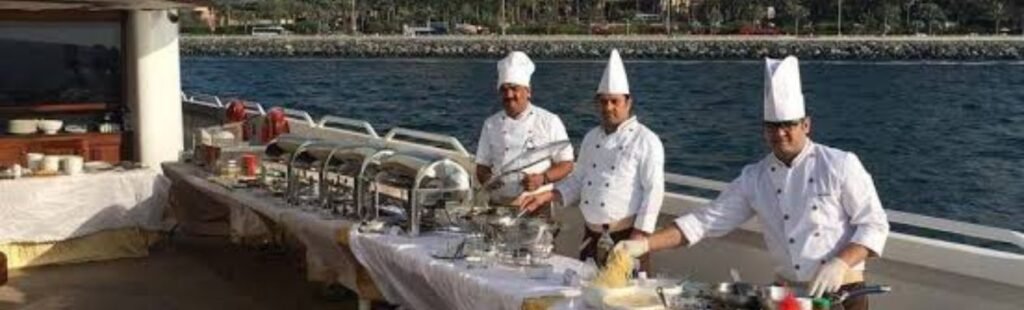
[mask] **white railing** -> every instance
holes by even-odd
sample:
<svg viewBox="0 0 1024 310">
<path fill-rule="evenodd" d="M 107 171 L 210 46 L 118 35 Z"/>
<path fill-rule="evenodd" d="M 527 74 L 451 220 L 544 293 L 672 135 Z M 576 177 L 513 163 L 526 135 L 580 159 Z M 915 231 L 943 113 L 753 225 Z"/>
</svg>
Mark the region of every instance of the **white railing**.
<svg viewBox="0 0 1024 310">
<path fill-rule="evenodd" d="M 243 101 L 244 106 L 246 107 L 247 113 L 262 116 L 266 115 L 266 112 L 261 103 L 248 101 Z"/>
<path fill-rule="evenodd" d="M 194 94 L 190 96 L 183 92 L 181 95 L 183 102 L 200 105 L 213 108 L 225 108 L 221 101 L 219 97 L 213 96 L 212 95 Z"/>
<path fill-rule="evenodd" d="M 666 183 L 700 189 L 717 191 L 720 192 L 725 190 L 729 183 L 714 180 L 691 176 L 669 173 L 665 173 L 665 179 Z"/>
<path fill-rule="evenodd" d="M 389 131 L 384 138 L 385 141 L 405 141 L 401 137 L 408 137 L 427 141 L 436 142 L 446 147 L 445 150 L 454 151 L 464 156 L 471 156 L 472 154 L 468 152 L 457 138 L 449 136 L 425 132 L 397 127 Z M 414 141 L 406 141 L 407 142 L 416 142 Z"/>
<path fill-rule="evenodd" d="M 991 280 L 1017 286 L 1024 287 L 1024 255 L 894 232 L 890 234 L 885 259 L 934 268 L 948 272 Z M 898 211 L 886 210 L 890 222 L 947 233 L 1009 244 L 1024 249 L 1024 234 L 1012 230 L 951 220 Z M 376 132 L 368 122 L 332 116 L 326 116 L 316 123 L 309 113 L 299 110 L 285 109 L 286 115 L 293 120 L 308 123 L 313 130 L 349 130 L 341 128 L 324 127 L 330 123 L 339 123 L 365 132 L 349 131 L 360 134 L 376 136 Z M 668 216 L 679 216 L 704 206 L 711 201 L 707 198 L 667 191 L 662 213 Z M 399 128 L 394 128 L 383 137 L 385 141 L 393 141 L 402 136 L 442 143 L 458 154 L 472 156 L 455 137 Z M 666 183 L 695 189 L 720 192 L 726 189 L 728 183 L 694 176 L 666 173 L 665 177 Z M 183 102 L 214 108 L 223 108 L 221 101 L 215 96 L 198 95 L 192 96 L 182 94 Z M 760 233 L 761 229 L 754 220 L 742 225 L 741 229 Z"/>
<path fill-rule="evenodd" d="M 308 126 L 313 127 L 317 127 L 317 123 L 314 120 L 310 114 L 304 111 L 294 109 L 284 108 L 283 111 L 285 115 L 291 118 L 301 120 L 305 122 Z"/>
<path fill-rule="evenodd" d="M 321 118 L 317 125 L 320 128 L 327 129 L 344 130 L 346 129 L 327 125 L 331 124 L 342 125 L 350 127 L 350 128 L 362 130 L 367 135 L 374 138 L 379 138 L 379 136 L 374 128 L 370 123 L 365 121 L 346 118 L 327 115 Z"/>
<path fill-rule="evenodd" d="M 890 222 L 997 242 L 1007 243 L 1024 249 L 1024 234 L 1011 230 L 939 218 L 894 210 L 887 210 Z M 343 128 L 334 128 L 326 125 L 331 124 L 340 124 L 362 130 L 362 134 L 378 137 L 377 133 L 372 125 L 365 121 L 327 115 L 316 122 L 308 112 L 294 109 L 284 109 L 286 115 L 294 120 L 302 121 L 313 127 L 347 130 Z M 447 149 L 463 154 L 471 155 L 455 137 L 413 130 L 399 127 L 391 130 L 383 137 L 385 141 L 400 140 L 400 136 L 437 142 L 445 145 Z M 720 192 L 726 189 L 729 183 L 699 177 L 669 173 L 665 173 L 665 183 L 702 190 Z M 182 97 L 185 102 L 211 107 L 225 107 L 217 96 L 198 94 L 190 97 L 183 92 Z M 690 197 L 691 204 L 706 204 L 709 200 L 703 197 Z M 254 109 L 263 113 L 263 107 L 257 103 L 250 103 Z"/>
</svg>

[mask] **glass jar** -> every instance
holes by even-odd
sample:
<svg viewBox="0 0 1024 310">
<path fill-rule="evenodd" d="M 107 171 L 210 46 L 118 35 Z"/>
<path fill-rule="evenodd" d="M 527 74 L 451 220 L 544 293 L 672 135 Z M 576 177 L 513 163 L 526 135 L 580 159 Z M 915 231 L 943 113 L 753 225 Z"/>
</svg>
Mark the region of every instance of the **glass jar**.
<svg viewBox="0 0 1024 310">
<path fill-rule="evenodd" d="M 227 160 L 223 166 L 221 172 L 221 176 L 227 179 L 232 180 L 237 179 L 241 171 L 241 169 L 236 160 L 232 159 L 233 160 Z"/>
</svg>

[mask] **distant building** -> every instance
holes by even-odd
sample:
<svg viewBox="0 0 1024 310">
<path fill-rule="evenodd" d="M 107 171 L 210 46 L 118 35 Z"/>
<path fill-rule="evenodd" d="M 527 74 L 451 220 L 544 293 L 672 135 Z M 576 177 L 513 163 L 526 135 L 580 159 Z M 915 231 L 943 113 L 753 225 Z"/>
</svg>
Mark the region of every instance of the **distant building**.
<svg viewBox="0 0 1024 310">
<path fill-rule="evenodd" d="M 193 18 L 198 24 L 205 26 L 212 31 L 215 31 L 218 24 L 218 17 L 216 9 L 213 7 L 196 7 L 190 12 Z"/>
</svg>

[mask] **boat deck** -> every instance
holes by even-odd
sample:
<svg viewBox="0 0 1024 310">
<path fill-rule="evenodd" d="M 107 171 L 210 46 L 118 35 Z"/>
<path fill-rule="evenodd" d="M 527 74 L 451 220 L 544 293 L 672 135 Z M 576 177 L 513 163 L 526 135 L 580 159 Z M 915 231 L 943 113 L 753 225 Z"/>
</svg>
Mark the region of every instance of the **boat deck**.
<svg viewBox="0 0 1024 310">
<path fill-rule="evenodd" d="M 357 297 L 338 287 L 327 288 L 321 284 L 307 282 L 300 266 L 302 259 L 291 251 L 254 249 L 232 244 L 225 238 L 175 236 L 172 242 L 164 241 L 152 249 L 149 257 L 80 264 L 37 267 L 12 271 L 10 281 L 0 288 L 0 309 L 284 309 L 357 309 Z"/>
<path fill-rule="evenodd" d="M 358 307 L 357 297 L 338 286 L 330 288 L 306 280 L 300 252 L 275 249 L 261 249 L 233 244 L 224 238 L 185 236 L 178 235 L 171 242 L 165 241 L 152 248 L 150 257 L 78 264 L 37 267 L 12 271 L 9 283 L 0 288 L 0 309 L 342 309 L 354 309 Z M 873 297 L 872 304 L 882 309 L 1021 309 L 1020 292 L 1017 288 L 966 277 L 956 277 L 894 262 L 876 261 L 872 265 L 873 282 L 889 284 L 897 289 L 891 295 Z M 769 259 L 760 247 L 759 235 L 739 232 L 722 239 L 704 242 L 694 251 L 675 250 L 655 255 L 655 275 L 679 277 L 687 274 L 694 279 L 712 282 L 725 280 L 729 266 L 741 268 L 744 277 L 756 282 L 770 279 Z M 580 235 L 578 229 L 568 228 L 559 239 L 559 253 L 571 255 Z M 563 210 L 560 215 L 571 228 L 579 218 L 570 210 Z M 941 298 L 920 300 L 908 299 L 907 296 L 945 296 Z"/>
</svg>

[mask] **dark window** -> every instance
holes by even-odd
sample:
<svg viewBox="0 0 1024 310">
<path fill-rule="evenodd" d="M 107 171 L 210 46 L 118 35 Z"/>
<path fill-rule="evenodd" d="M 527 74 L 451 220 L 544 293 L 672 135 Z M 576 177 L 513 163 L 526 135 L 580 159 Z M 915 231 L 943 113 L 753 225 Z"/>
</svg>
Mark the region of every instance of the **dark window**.
<svg viewBox="0 0 1024 310">
<path fill-rule="evenodd" d="M 0 106 L 42 103 L 97 103 L 120 104 L 122 94 L 122 25 L 116 21 L 79 21 L 73 22 L 41 21 L 0 21 Z"/>
</svg>

